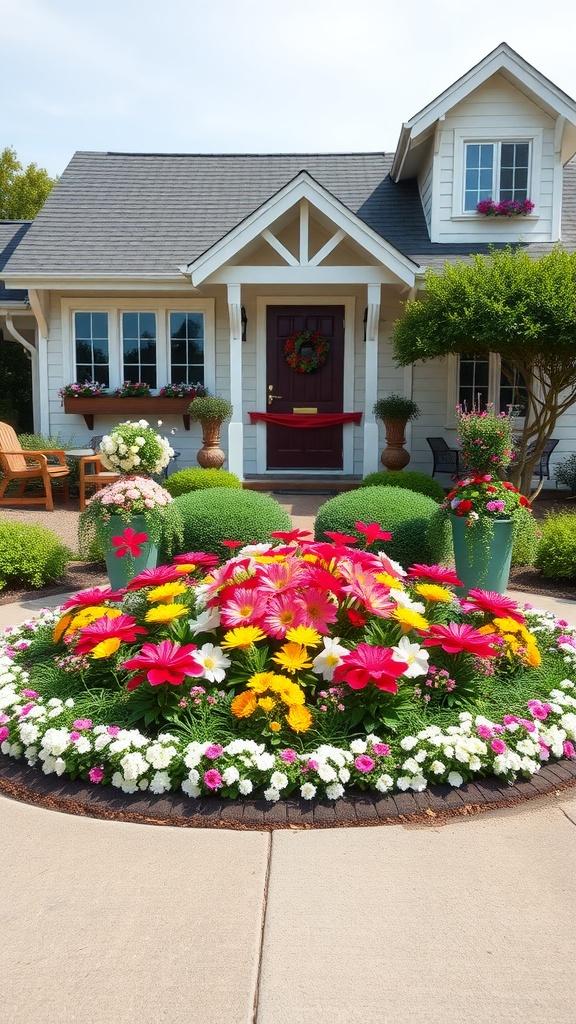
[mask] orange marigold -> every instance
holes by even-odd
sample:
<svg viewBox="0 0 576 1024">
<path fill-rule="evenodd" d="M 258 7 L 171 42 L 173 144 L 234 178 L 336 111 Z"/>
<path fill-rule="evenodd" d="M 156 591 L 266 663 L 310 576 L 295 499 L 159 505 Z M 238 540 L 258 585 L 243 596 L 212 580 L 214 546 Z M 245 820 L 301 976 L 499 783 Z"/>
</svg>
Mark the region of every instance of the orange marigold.
<svg viewBox="0 0 576 1024">
<path fill-rule="evenodd" d="M 286 716 L 286 722 L 293 731 L 298 732 L 305 732 L 312 726 L 312 716 L 307 707 L 299 705 L 291 705 Z"/>
<path fill-rule="evenodd" d="M 257 706 L 257 701 L 255 695 L 250 691 L 244 691 L 236 696 L 231 703 L 231 711 L 234 716 L 238 718 L 248 718 L 253 714 Z"/>
</svg>

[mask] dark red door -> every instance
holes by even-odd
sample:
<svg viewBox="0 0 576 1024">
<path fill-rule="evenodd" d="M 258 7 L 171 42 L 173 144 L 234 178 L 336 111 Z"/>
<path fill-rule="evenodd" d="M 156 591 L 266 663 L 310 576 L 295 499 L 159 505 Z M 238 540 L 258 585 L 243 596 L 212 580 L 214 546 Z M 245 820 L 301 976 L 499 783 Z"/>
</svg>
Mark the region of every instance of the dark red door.
<svg viewBox="0 0 576 1024">
<path fill-rule="evenodd" d="M 267 412 L 290 413 L 313 409 L 319 413 L 343 412 L 343 406 L 344 306 L 274 306 L 267 309 Z M 319 428 L 295 428 L 267 423 L 267 469 L 299 469 L 342 470 L 343 464 L 342 425 Z M 287 364 L 284 352 L 285 342 L 293 333 L 304 331 L 317 331 L 329 341 L 330 347 L 326 363 L 311 373 L 298 373 Z"/>
</svg>

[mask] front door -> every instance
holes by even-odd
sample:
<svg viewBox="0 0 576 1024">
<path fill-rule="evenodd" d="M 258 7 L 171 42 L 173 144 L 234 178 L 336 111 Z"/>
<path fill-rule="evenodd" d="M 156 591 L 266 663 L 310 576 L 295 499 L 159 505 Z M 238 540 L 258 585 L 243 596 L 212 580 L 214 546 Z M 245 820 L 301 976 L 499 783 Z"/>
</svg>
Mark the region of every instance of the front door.
<svg viewBox="0 0 576 1024">
<path fill-rule="evenodd" d="M 313 410 L 318 413 L 340 413 L 343 409 L 344 306 L 269 306 L 267 310 L 267 413 L 290 413 Z M 267 469 L 343 470 L 343 429 L 341 424 L 321 428 L 295 427 L 267 423 Z M 330 344 L 326 362 L 312 372 L 299 372 L 287 364 L 285 349 L 286 341 L 293 335 L 304 331 L 318 332 Z"/>
</svg>

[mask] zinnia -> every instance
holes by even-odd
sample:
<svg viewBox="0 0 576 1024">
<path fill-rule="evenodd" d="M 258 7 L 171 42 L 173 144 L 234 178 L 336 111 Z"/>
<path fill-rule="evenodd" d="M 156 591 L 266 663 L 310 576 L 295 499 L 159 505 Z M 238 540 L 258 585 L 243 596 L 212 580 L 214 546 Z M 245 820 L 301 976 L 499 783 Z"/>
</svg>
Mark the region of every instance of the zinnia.
<svg viewBox="0 0 576 1024">
<path fill-rule="evenodd" d="M 352 689 L 362 689 L 372 682 L 380 689 L 392 693 L 396 693 L 398 689 L 397 678 L 404 673 L 408 666 L 406 662 L 396 660 L 391 649 L 360 643 L 355 650 L 350 652 L 342 657 L 342 663 L 336 667 L 334 674 L 334 682 L 346 682 Z"/>
<path fill-rule="evenodd" d="M 151 686 L 157 686 L 166 683 L 177 686 L 183 683 L 185 676 L 198 676 L 203 674 L 202 666 L 192 657 L 192 652 L 196 650 L 196 644 L 182 645 L 165 639 L 160 644 L 156 645 L 149 643 L 144 644 L 139 654 L 123 663 L 122 667 L 128 669 L 139 669 L 143 670 L 139 675 L 134 677 L 128 684 L 128 689 L 132 689 L 141 684 L 146 677 Z"/>
</svg>

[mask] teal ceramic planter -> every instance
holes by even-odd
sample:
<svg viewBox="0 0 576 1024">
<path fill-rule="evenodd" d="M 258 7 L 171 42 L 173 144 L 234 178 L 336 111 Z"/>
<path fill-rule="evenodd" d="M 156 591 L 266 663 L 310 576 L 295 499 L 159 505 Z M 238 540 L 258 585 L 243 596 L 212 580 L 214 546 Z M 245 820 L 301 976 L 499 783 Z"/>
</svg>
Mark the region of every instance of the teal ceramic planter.
<svg viewBox="0 0 576 1024">
<path fill-rule="evenodd" d="M 112 516 L 107 526 L 107 535 L 108 539 L 105 556 L 107 572 L 112 590 L 123 589 L 133 578 L 145 569 L 156 567 L 158 559 L 158 545 L 149 539 L 138 546 L 141 552 L 138 556 L 128 552 L 119 557 L 116 553 L 117 548 L 112 545 L 112 538 L 124 535 L 126 529 L 130 527 L 137 533 L 148 533 L 145 518 L 141 516 L 135 516 L 128 522 L 117 516 Z"/>
<path fill-rule="evenodd" d="M 466 517 L 451 516 L 451 520 L 456 571 L 464 586 L 460 592 L 468 592 L 473 587 L 504 594 L 508 583 L 511 561 L 513 541 L 513 524 L 511 519 L 493 520 L 487 525 L 478 522 L 472 527 L 466 527 Z"/>
</svg>

